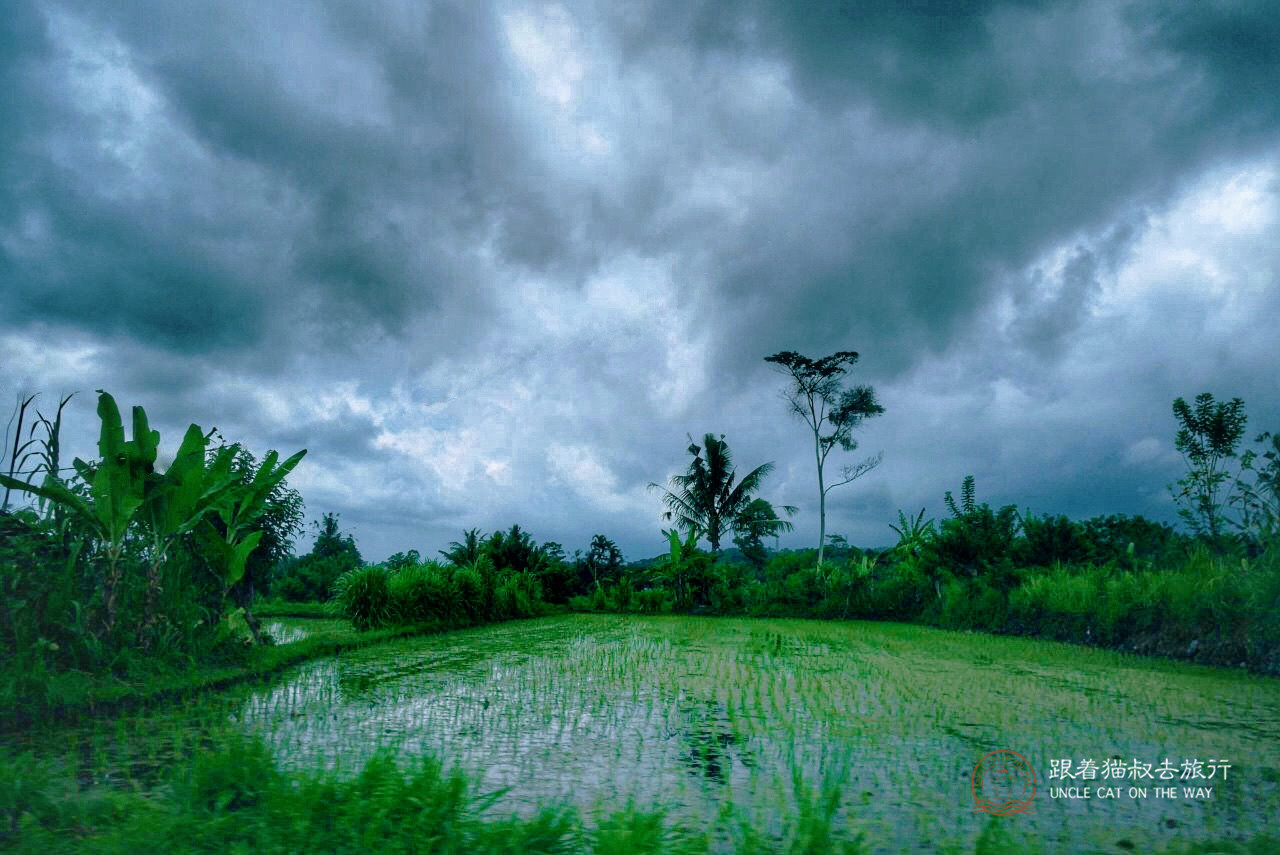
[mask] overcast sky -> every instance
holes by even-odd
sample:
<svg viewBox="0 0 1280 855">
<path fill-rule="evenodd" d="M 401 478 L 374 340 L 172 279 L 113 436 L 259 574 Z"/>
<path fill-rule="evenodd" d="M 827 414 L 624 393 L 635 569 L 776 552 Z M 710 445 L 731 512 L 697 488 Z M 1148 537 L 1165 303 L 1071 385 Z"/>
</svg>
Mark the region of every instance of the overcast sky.
<svg viewBox="0 0 1280 855">
<path fill-rule="evenodd" d="M 95 388 L 147 409 L 170 455 L 191 421 L 262 452 L 309 450 L 289 482 L 303 494 L 310 519 L 336 510 L 369 560 L 412 547 L 429 556 L 468 529 L 524 528 L 573 552 L 604 532 L 633 560 L 663 551 L 660 496 L 645 488 L 687 467 L 687 434 L 724 433 L 741 473 L 773 460 L 764 498 L 800 507 L 784 546 L 816 545 L 818 522 L 812 440 L 780 398 L 786 382 L 762 358 L 778 351 L 861 353 L 850 381 L 873 385 L 887 412 L 860 431 L 858 452 L 832 456 L 832 468 L 883 451 L 881 468 L 830 495 L 827 529 L 864 546 L 892 544 L 897 509 L 944 517 L 943 494 L 974 474 L 980 501 L 1082 517 L 1115 512 L 1175 520 L 1166 485 L 1181 475 L 1171 400 L 1204 392 L 1246 400 L 1250 433 L 1280 429 L 1280 18 L 1271 2 L 709 2 L 218 2 L 7 2 L 0 30 L 0 403 L 34 391 L 47 415 L 69 391 L 67 454 L 95 454 Z"/>
</svg>

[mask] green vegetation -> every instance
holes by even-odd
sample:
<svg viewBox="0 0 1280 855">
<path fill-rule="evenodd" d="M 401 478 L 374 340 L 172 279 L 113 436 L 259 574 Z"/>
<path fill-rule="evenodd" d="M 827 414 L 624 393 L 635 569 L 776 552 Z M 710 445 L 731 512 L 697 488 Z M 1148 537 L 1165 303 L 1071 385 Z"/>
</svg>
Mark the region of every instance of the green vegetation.
<svg viewBox="0 0 1280 855">
<path fill-rule="evenodd" d="M 282 462 L 270 451 L 260 465 L 238 445 L 210 447 L 211 435 L 191 424 L 171 464 L 162 472 L 157 469 L 160 439 L 140 406 L 132 410 L 132 439 L 128 439 L 113 397 L 102 391 L 98 400 L 100 460 L 74 460 L 74 477 L 64 481 L 58 461 L 61 406 L 57 420 L 39 419 L 46 436 L 33 438 L 41 448 L 38 484 L 0 474 L 3 487 L 36 496 L 38 506 L 0 515 L 0 655 L 0 708 L 15 709 L 19 718 L 59 705 L 61 690 L 76 694 L 75 685 L 110 677 L 143 681 L 167 669 L 197 662 L 226 663 L 244 658 L 244 640 L 256 637 L 256 621 L 243 607 L 235 607 L 238 591 L 251 585 L 249 558 L 270 532 L 277 548 L 286 548 L 293 511 L 283 480 L 306 453 L 302 451 Z M 29 460 L 31 441 L 13 451 Z"/>
<path fill-rule="evenodd" d="M 1230 493 L 1235 483 L 1226 467 L 1229 460 L 1236 458 L 1236 449 L 1244 434 L 1247 420 L 1242 399 L 1236 398 L 1228 402 L 1215 402 L 1213 395 L 1206 392 L 1197 396 L 1194 411 L 1181 397 L 1174 400 L 1172 410 L 1181 426 L 1175 438 L 1175 446 L 1187 462 L 1188 472 L 1185 478 L 1179 480 L 1175 498 L 1182 506 L 1179 511 L 1181 517 L 1194 531 L 1216 542 L 1225 532 L 1226 526 L 1224 492 Z"/>
<path fill-rule="evenodd" d="M 899 544 L 883 552 L 851 550 L 849 556 L 818 566 L 815 550 L 777 553 L 762 566 L 722 561 L 669 531 L 669 553 L 611 588 L 579 606 L 592 610 L 641 613 L 668 610 L 735 616 L 789 616 L 814 618 L 904 620 L 950 628 L 1041 637 L 1232 666 L 1280 675 L 1280 545 L 1273 540 L 1254 554 L 1217 552 L 1207 543 L 1139 518 L 1113 516 L 1076 523 L 1065 518 L 1018 513 L 1011 505 L 997 510 L 977 501 L 972 477 L 965 479 L 960 500 L 945 496 L 953 515 L 938 526 L 899 512 Z"/>
<path fill-rule="evenodd" d="M 362 566 L 363 560 L 353 538 L 340 532 L 338 514 L 325 513 L 321 522 L 315 524 L 316 536 L 311 552 L 301 557 L 286 557 L 275 565 L 271 590 L 273 597 L 294 602 L 312 602 L 327 601 L 332 594 L 334 583 L 344 573 Z"/>
</svg>

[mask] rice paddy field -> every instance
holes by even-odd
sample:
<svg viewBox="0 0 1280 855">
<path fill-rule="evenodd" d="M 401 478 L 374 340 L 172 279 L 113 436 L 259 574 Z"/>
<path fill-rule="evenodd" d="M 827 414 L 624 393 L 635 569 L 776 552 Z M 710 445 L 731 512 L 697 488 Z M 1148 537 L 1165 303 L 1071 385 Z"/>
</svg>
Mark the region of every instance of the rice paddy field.
<svg viewBox="0 0 1280 855">
<path fill-rule="evenodd" d="M 530 816 L 546 805 L 572 806 L 588 819 L 628 807 L 663 810 L 668 824 L 705 838 L 711 852 L 780 849 L 799 823 L 819 814 L 839 838 L 875 852 L 938 851 L 1150 852 L 1211 840 L 1280 837 L 1280 681 L 1045 642 L 880 623 L 573 615 L 516 622 L 372 646 L 294 667 L 264 685 L 248 686 L 141 713 L 23 734 L 21 746 L 55 762 L 83 788 L 147 789 L 194 752 L 240 733 L 262 740 L 282 769 L 354 775 L 379 751 L 407 764 L 426 754 L 466 773 L 483 792 L 496 793 L 492 814 Z M 1028 761 L 1035 788 L 1014 815 L 997 818 L 974 803 L 974 767 L 992 752 L 1016 752 Z M 284 644 L 314 633 L 350 632 L 340 622 L 276 618 L 267 628 Z M 1094 766 L 1094 776 L 1060 777 L 1064 759 L 1076 770 Z"/>
</svg>

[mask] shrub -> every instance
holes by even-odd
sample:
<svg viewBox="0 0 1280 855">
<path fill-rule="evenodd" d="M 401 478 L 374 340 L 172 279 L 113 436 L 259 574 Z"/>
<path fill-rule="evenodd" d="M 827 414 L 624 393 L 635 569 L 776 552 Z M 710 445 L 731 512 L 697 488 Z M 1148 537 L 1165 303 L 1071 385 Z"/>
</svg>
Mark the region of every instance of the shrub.
<svg viewBox="0 0 1280 855">
<path fill-rule="evenodd" d="M 354 627 L 360 632 L 386 625 L 392 620 L 393 615 L 389 584 L 389 575 L 385 568 L 379 565 L 372 565 L 347 571 L 336 580 L 334 602 L 339 613 L 351 620 Z"/>
<path fill-rule="evenodd" d="M 216 752 L 201 752 L 195 758 L 185 780 L 179 788 L 182 800 L 190 808 L 199 813 L 219 814 L 230 811 L 238 811 L 260 804 L 269 792 L 279 785 L 281 777 L 268 748 L 260 741 L 234 735 L 228 743 Z"/>
<path fill-rule="evenodd" d="M 1178 533 L 1169 525 L 1150 521 L 1141 516 L 1112 515 L 1104 517 L 1096 517 L 1084 522 L 1082 526 L 1092 563 L 1099 565 L 1113 562 L 1126 569 L 1167 569 L 1181 562 L 1189 549 L 1189 538 Z"/>
<path fill-rule="evenodd" d="M 1058 639 L 1082 641 L 1092 636 L 1093 626 L 1097 622 L 1100 602 L 1099 593 L 1100 581 L 1092 568 L 1082 568 L 1077 572 L 1058 564 L 1052 570 L 1030 577 L 1011 593 L 1009 599 L 1009 619 L 1013 628 Z"/>
<path fill-rule="evenodd" d="M 672 611 L 673 601 L 669 592 L 659 588 L 645 588 L 634 593 L 634 605 L 636 610 L 643 614 L 653 614 L 666 613 Z M 577 597 L 575 599 L 586 601 L 586 597 Z"/>
<path fill-rule="evenodd" d="M 1021 566 L 1038 567 L 1049 567 L 1056 563 L 1067 564 L 1085 562 L 1090 554 L 1090 546 L 1083 527 L 1073 522 L 1064 515 L 1039 517 L 1029 513 L 1021 517 L 1022 537 L 1016 546 L 1017 559 Z"/>
<path fill-rule="evenodd" d="M 929 573 L 940 580 L 944 572 L 974 578 L 988 574 L 1002 562 L 1012 558 L 1019 529 L 1019 519 L 1015 506 L 1008 505 L 995 512 L 987 503 L 976 504 L 974 480 L 971 475 L 964 478 L 961 503 L 957 504 L 949 490 L 944 496 L 953 518 L 941 521 L 939 533 L 922 546 L 922 556 Z M 1000 572 L 997 584 L 1003 588 L 1011 580 L 1009 572 Z"/>
<path fill-rule="evenodd" d="M 302 602 L 326 601 L 332 596 L 334 583 L 344 573 L 362 566 L 363 560 L 351 535 L 340 533 L 338 514 L 325 513 L 321 523 L 315 523 L 316 538 L 311 551 L 305 556 L 285 560 L 276 566 L 271 591 L 271 595 L 288 600 Z M 392 556 L 396 560 L 404 556 Z"/>
<path fill-rule="evenodd" d="M 542 599 L 541 582 L 533 572 L 527 570 L 516 573 L 509 572 L 503 575 L 494 593 L 494 607 L 495 617 L 499 619 L 531 617 L 541 613 L 537 605 Z"/>
<path fill-rule="evenodd" d="M 969 629 L 998 630 L 1004 628 L 1008 611 L 1008 601 L 1004 593 L 980 579 L 972 580 L 954 579 L 944 585 L 941 599 L 931 607 L 929 614 L 934 622 L 944 627 L 954 629 Z"/>
<path fill-rule="evenodd" d="M 490 615 L 492 594 L 492 590 L 486 586 L 482 565 L 488 563 L 492 567 L 487 558 L 483 557 L 471 565 L 454 569 L 452 576 L 452 584 L 458 616 L 472 622 L 476 622 L 488 619 Z"/>
<path fill-rule="evenodd" d="M 272 595 L 292 602 L 325 602 L 333 596 L 335 582 L 341 575 L 360 566 L 358 562 L 345 553 L 320 557 L 309 555 L 287 560 L 278 566 L 271 590 Z"/>
<path fill-rule="evenodd" d="M 870 588 L 863 599 L 864 609 L 860 614 L 871 617 L 899 620 L 909 620 L 919 616 L 929 601 L 936 599 L 934 583 L 922 572 L 918 559 L 908 558 L 887 566 L 871 579 Z"/>
<path fill-rule="evenodd" d="M 567 602 L 570 597 L 579 590 L 579 575 L 576 567 L 562 560 L 549 558 L 541 564 L 538 572 L 544 594 L 544 599 L 550 603 L 562 604 Z"/>
<path fill-rule="evenodd" d="M 707 604 L 712 613 L 724 615 L 737 615 L 746 613 L 754 598 L 753 593 L 761 587 L 755 576 L 755 569 L 748 563 L 717 563 L 710 568 L 710 582 L 707 588 Z"/>
<path fill-rule="evenodd" d="M 779 603 L 793 613 L 807 614 L 816 608 L 825 595 L 825 586 L 819 570 L 815 567 L 807 567 L 791 572 L 784 580 Z"/>
<path fill-rule="evenodd" d="M 392 617 L 396 622 L 406 624 L 426 621 L 432 616 L 435 596 L 430 571 L 421 565 L 407 564 L 392 572 L 389 571 L 388 588 Z"/>
</svg>

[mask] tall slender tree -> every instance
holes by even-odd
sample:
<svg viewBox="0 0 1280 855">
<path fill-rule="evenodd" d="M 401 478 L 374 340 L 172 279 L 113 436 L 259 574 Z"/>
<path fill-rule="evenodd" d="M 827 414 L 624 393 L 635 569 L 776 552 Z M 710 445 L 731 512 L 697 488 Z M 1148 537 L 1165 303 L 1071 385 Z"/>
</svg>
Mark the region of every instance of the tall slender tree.
<svg viewBox="0 0 1280 855">
<path fill-rule="evenodd" d="M 663 520 L 673 520 L 679 528 L 707 538 L 714 553 L 719 551 L 721 538 L 730 531 L 744 531 L 750 526 L 760 527 L 761 521 L 751 516 L 752 500 L 763 480 L 773 469 L 773 463 L 761 464 L 737 482 L 731 453 L 723 435 L 718 438 L 708 432 L 700 446 L 690 438 L 689 453 L 694 457 L 686 473 L 670 477 L 668 488 L 652 483 L 648 487 L 664 492 L 663 500 L 668 509 L 663 515 Z M 784 507 L 790 514 L 795 508 Z"/>
<path fill-rule="evenodd" d="M 814 360 L 790 350 L 767 356 L 764 360 L 775 365 L 792 379 L 792 385 L 784 394 L 794 414 L 808 425 L 813 434 L 818 483 L 820 528 L 817 565 L 823 562 L 826 537 L 825 526 L 825 505 L 827 495 L 831 490 L 849 483 L 878 466 L 882 459 L 882 453 L 841 468 L 840 480 L 827 484 L 825 478 L 825 465 L 829 454 L 837 445 L 847 452 L 859 447 L 851 432 L 866 419 L 883 413 L 884 409 L 876 400 L 873 388 L 865 385 L 844 389 L 840 381 L 860 356 L 855 352 L 842 351 Z"/>
</svg>

